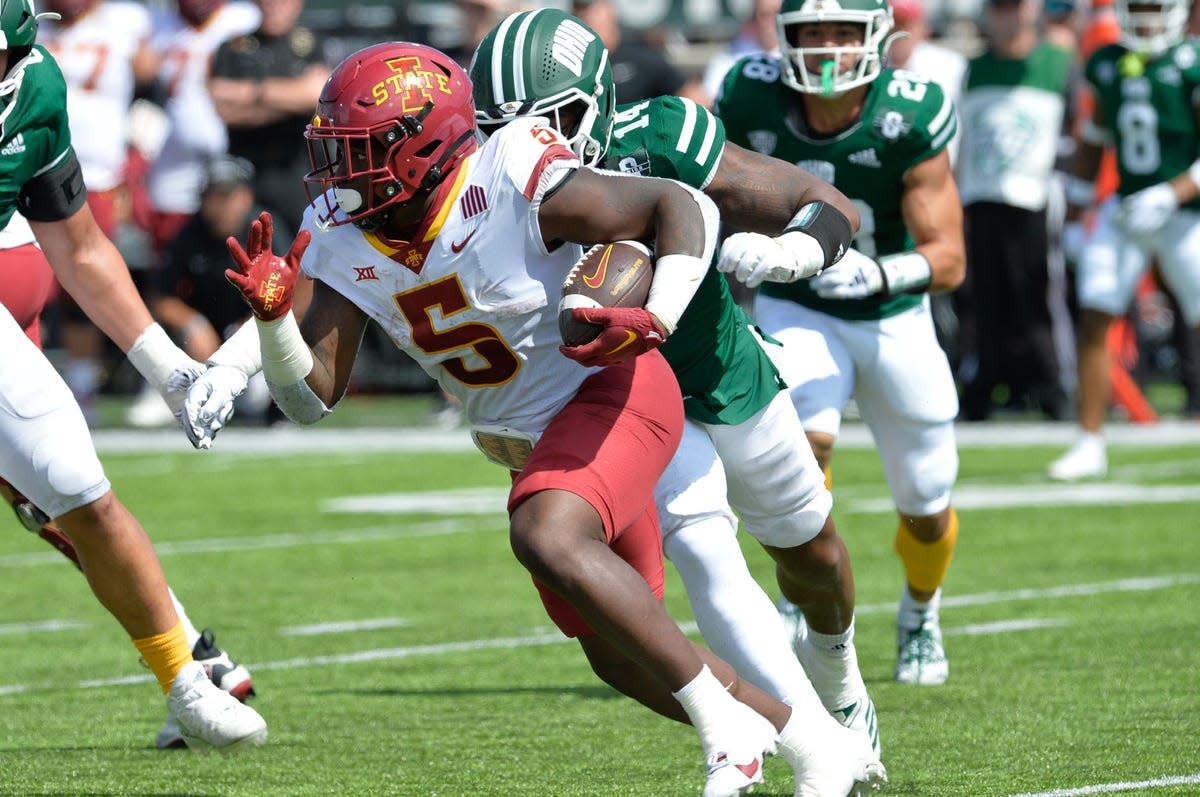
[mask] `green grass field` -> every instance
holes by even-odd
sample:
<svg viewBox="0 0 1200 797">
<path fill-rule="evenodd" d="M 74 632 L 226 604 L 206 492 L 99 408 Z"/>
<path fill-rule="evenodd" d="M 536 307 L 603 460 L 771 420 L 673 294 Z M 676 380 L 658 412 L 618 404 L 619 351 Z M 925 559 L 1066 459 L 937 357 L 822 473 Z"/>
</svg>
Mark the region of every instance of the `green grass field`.
<svg viewBox="0 0 1200 797">
<path fill-rule="evenodd" d="M 550 627 L 527 577 L 508 551 L 503 505 L 506 474 L 459 445 L 430 453 L 422 441 L 352 430 L 231 433 L 209 453 L 192 452 L 180 438 L 148 453 L 136 439 L 98 437 L 112 483 L 156 540 L 169 579 L 199 626 L 212 625 L 219 643 L 252 669 L 259 694 L 254 703 L 271 725 L 268 746 L 235 758 L 153 750 L 153 737 L 164 716 L 163 699 L 115 621 L 98 606 L 77 571 L 11 519 L 0 517 L 0 652 L 0 795 L 544 795 L 548 796 L 699 795 L 704 769 L 693 730 L 657 717 L 599 683 L 576 648 Z M 890 544 L 895 526 L 878 463 L 866 445 L 843 449 L 836 460 L 836 516 L 854 559 L 859 598 L 857 649 L 879 712 L 890 784 L 883 794 L 941 797 L 1052 797 L 1104 793 L 1166 797 L 1200 794 L 1200 510 L 1200 435 L 1193 430 L 1173 444 L 1113 446 L 1109 481 L 1080 488 L 1049 487 L 1039 473 L 1061 447 L 1048 438 L 1033 446 L 964 444 L 957 496 L 963 528 L 942 611 L 952 680 L 938 689 L 893 684 L 893 609 L 902 578 Z M 791 773 L 782 760 L 770 759 L 758 796 L 792 795 Z M 683 591 L 671 571 L 667 604 L 681 624 L 692 621 Z M 772 568 L 762 552 L 743 539 L 751 566 L 772 595 Z"/>
</svg>

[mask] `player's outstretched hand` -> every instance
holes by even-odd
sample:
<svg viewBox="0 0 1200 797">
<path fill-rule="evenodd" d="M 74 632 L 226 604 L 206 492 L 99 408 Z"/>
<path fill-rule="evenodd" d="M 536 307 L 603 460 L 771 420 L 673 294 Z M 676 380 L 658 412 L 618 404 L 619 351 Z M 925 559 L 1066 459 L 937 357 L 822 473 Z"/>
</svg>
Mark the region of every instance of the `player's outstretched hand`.
<svg viewBox="0 0 1200 797">
<path fill-rule="evenodd" d="M 217 433 L 234 414 L 234 400 L 246 390 L 248 378 L 240 368 L 224 365 L 214 365 L 199 376 L 189 388 L 182 408 L 176 415 L 192 445 L 198 449 L 210 449 Z"/>
<path fill-rule="evenodd" d="M 226 269 L 226 278 L 239 289 L 254 315 L 262 321 L 272 321 L 286 314 L 292 306 L 300 261 L 311 239 L 310 231 L 303 230 L 296 236 L 286 256 L 281 257 L 274 254 L 272 248 L 273 223 L 270 213 L 265 211 L 251 224 L 245 248 L 232 236 L 225 241 L 237 269 Z"/>
<path fill-rule="evenodd" d="M 595 339 L 588 343 L 578 346 L 560 346 L 560 352 L 565 356 L 585 366 L 605 366 L 621 362 L 661 346 L 666 338 L 665 330 L 655 316 L 644 308 L 577 308 L 572 311 L 575 320 L 582 323 L 603 325 L 603 329 Z"/>
</svg>

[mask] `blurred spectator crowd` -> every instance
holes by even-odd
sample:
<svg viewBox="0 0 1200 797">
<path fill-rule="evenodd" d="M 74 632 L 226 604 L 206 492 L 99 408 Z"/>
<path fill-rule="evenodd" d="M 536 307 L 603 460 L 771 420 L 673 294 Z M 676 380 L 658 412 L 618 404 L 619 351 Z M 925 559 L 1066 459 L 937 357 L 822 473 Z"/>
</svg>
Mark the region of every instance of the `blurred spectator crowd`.
<svg viewBox="0 0 1200 797">
<path fill-rule="evenodd" d="M 45 23 L 41 39 L 66 74 L 73 141 L 84 170 L 92 212 L 124 254 L 155 316 L 192 356 L 202 361 L 246 319 L 245 306 L 225 281 L 227 236 L 243 236 L 250 220 L 264 209 L 273 212 L 281 241 L 299 226 L 307 199 L 302 180 L 310 165 L 302 133 L 327 75 L 344 56 L 368 43 L 396 39 L 427 42 L 467 64 L 477 42 L 507 13 L 527 6 L 515 0 L 352 2 L 326 0 L 42 0 L 38 10 L 56 11 L 63 19 Z M 961 388 L 963 420 L 983 420 L 1008 411 L 1062 420 L 1076 415 L 1076 327 L 1072 267 L 1062 245 L 1065 200 L 1061 170 L 1081 117 L 1080 73 L 1085 56 L 1117 34 L 1109 0 L 892 0 L 896 28 L 908 33 L 890 48 L 891 65 L 926 73 L 944 85 L 960 114 L 959 135 L 951 150 L 966 214 L 969 277 L 961 290 L 934 299 L 935 322 Z M 565 0 L 554 4 L 586 20 L 610 49 L 619 102 L 675 93 L 710 106 L 726 71 L 741 55 L 775 50 L 777 0 L 723 0 L 713 3 Z M 963 91 L 969 66 L 979 70 L 980 57 L 1043 59 L 1045 47 L 1067 55 L 1051 65 L 1053 89 L 1064 97 L 1062 118 L 1050 142 L 1027 142 L 1026 154 L 1045 151 L 1045 158 L 1022 161 L 1040 188 L 1019 205 L 994 192 L 997 131 Z M 1114 358 L 1113 407 L 1132 421 L 1153 420 L 1154 412 L 1140 391 L 1148 382 L 1171 382 L 1183 385 L 1182 413 L 1200 417 L 1200 340 L 1181 323 L 1177 303 L 1151 271 L 1126 314 L 1104 340 Z M 66 296 L 60 293 L 44 319 L 43 345 L 88 413 L 100 392 L 137 395 L 141 380 Z M 431 380 L 391 348 L 382 334 L 368 335 L 353 388 L 360 391 L 433 391 Z M 129 405 L 126 421 L 147 426 L 172 422 L 159 396 L 143 390 Z M 270 401 L 262 385 L 248 391 L 238 417 L 270 423 Z M 454 423 L 453 407 L 435 407 L 437 422 Z"/>
</svg>

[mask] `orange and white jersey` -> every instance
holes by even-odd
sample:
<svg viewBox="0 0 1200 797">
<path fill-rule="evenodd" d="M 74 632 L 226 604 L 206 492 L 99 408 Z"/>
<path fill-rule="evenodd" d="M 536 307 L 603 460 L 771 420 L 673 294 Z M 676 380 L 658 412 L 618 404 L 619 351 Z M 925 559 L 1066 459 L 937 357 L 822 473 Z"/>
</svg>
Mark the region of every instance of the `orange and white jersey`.
<svg viewBox="0 0 1200 797">
<path fill-rule="evenodd" d="M 251 32 L 259 25 L 261 15 L 257 6 L 244 0 L 235 0 L 224 5 L 200 28 L 191 27 L 176 14 L 157 18 L 151 42 L 162 59 L 158 77 L 169 93 L 166 108 L 169 127 L 167 137 L 148 177 L 148 187 L 152 204 L 158 211 L 188 213 L 196 210 L 203 181 L 204 165 L 207 160 L 226 151 L 227 137 L 225 126 L 216 111 L 207 89 L 209 64 L 218 47 L 228 39 Z"/>
<path fill-rule="evenodd" d="M 535 435 L 560 411 L 591 371 L 561 355 L 557 316 L 562 282 L 583 251 L 573 243 L 546 250 L 536 216 L 545 192 L 581 165 L 558 133 L 542 125 L 546 120 L 518 119 L 501 128 L 440 188 L 430 217 L 410 243 L 387 242 L 352 225 L 323 226 L 324 201 L 319 200 L 306 211 L 304 226 L 314 236 L 301 265 L 305 273 L 341 293 L 373 319 L 448 392 L 462 401 L 466 415 L 473 423 L 502 425 Z"/>
<path fill-rule="evenodd" d="M 48 19 L 39 25 L 38 39 L 53 55 L 63 72 L 68 88 L 67 105 L 73 144 L 82 167 L 85 184 L 92 191 L 108 191 L 123 182 L 128 130 L 127 117 L 134 92 L 133 60 L 140 47 L 148 43 L 151 30 L 151 17 L 144 5 L 124 0 L 106 0 L 97 4 L 67 27 Z"/>
</svg>

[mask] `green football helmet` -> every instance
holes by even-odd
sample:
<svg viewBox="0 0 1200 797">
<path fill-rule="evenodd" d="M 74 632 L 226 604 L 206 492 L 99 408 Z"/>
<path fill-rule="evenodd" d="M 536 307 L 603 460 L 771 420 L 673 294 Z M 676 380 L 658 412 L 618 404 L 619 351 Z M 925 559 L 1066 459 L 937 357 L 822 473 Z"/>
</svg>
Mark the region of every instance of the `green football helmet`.
<svg viewBox="0 0 1200 797">
<path fill-rule="evenodd" d="M 1189 5 L 1185 0 L 1116 0 L 1115 7 L 1120 29 L 1120 41 L 1123 46 L 1137 53 L 1156 57 L 1184 39 L 1187 30 Z"/>
<path fill-rule="evenodd" d="M 37 39 L 38 21 L 43 18 L 60 19 L 59 15 L 51 12 L 36 13 L 32 0 L 0 0 L 0 50 L 8 50 L 8 71 L 0 81 L 0 96 L 8 95 L 17 88 L 28 57 Z"/>
<path fill-rule="evenodd" d="M 608 53 L 598 35 L 578 19 L 557 9 L 547 8 L 510 14 L 488 33 L 476 49 L 470 68 L 477 124 L 485 136 L 513 119 L 544 115 L 566 137 L 573 151 L 589 166 L 597 164 L 608 150 L 616 105 L 615 90 Z M 560 113 L 569 108 L 575 113 L 563 119 Z"/>
<path fill-rule="evenodd" d="M 891 41 L 894 24 L 892 9 L 886 0 L 784 0 L 776 19 L 777 35 L 782 57 L 782 81 L 797 92 L 837 97 L 852 88 L 872 82 L 882 70 Z M 862 46 L 830 47 L 801 47 L 797 35 L 801 25 L 839 22 L 863 25 Z M 835 66 L 845 54 L 855 54 L 859 57 L 851 67 L 839 70 Z M 811 71 L 805 62 L 806 56 L 821 56 L 822 70 Z"/>
</svg>

